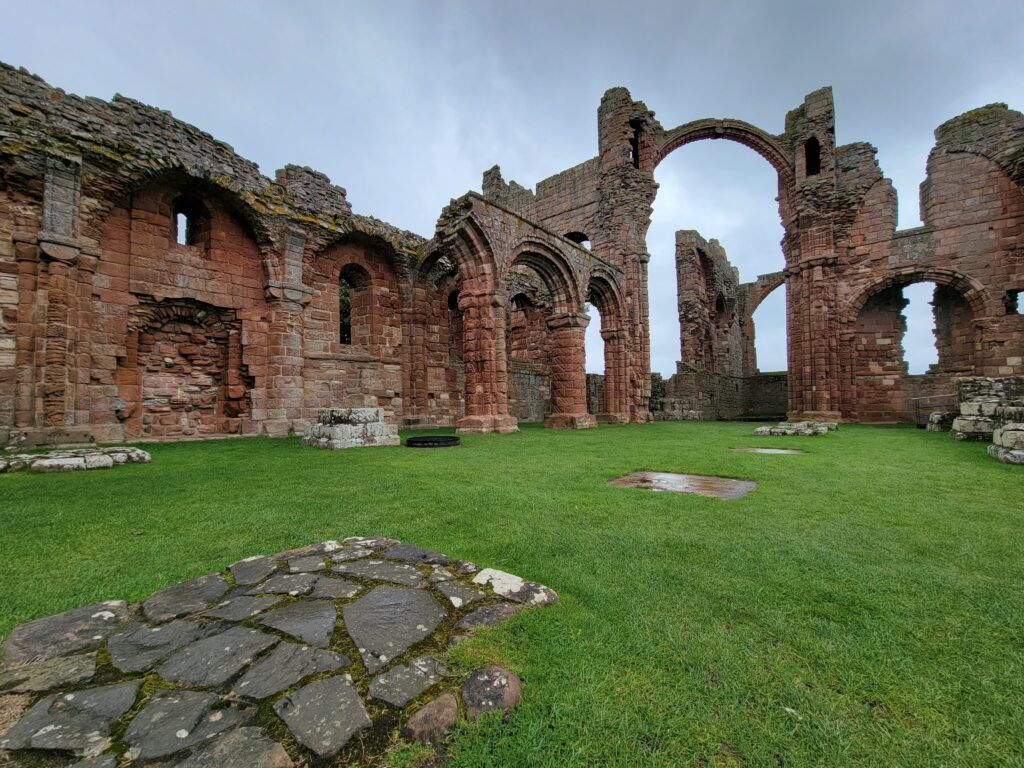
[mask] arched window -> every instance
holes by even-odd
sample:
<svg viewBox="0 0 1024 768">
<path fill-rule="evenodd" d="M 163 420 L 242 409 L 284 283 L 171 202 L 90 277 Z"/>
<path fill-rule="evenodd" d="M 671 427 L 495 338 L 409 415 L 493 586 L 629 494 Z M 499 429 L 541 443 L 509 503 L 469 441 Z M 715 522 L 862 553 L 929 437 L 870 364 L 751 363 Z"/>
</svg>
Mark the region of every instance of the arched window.
<svg viewBox="0 0 1024 768">
<path fill-rule="evenodd" d="M 370 281 L 368 273 L 358 265 L 350 264 L 342 268 L 339 278 L 338 304 L 339 308 L 339 342 L 343 345 L 368 345 L 370 341 L 370 320 L 371 316 Z"/>
<path fill-rule="evenodd" d="M 585 233 L 573 231 L 575 232 L 570 232 L 564 235 L 565 238 L 575 243 L 588 250 L 591 249 L 589 238 Z"/>
<path fill-rule="evenodd" d="M 806 140 L 804 147 L 805 159 L 805 170 L 806 176 L 812 176 L 819 175 L 821 171 L 821 151 L 820 144 L 817 138 L 813 136 Z"/>
<path fill-rule="evenodd" d="M 209 214 L 203 203 L 196 199 L 188 196 L 183 196 L 176 199 L 172 207 L 172 233 L 174 242 L 180 245 L 205 247 L 208 243 L 210 231 L 209 220 Z"/>
</svg>

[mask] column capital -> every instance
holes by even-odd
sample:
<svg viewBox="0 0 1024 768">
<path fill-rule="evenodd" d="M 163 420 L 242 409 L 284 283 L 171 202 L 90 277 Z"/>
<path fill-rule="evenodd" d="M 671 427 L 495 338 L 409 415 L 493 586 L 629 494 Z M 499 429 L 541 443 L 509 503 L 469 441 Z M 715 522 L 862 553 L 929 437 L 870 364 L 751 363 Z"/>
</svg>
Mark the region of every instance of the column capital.
<svg viewBox="0 0 1024 768">
<path fill-rule="evenodd" d="M 40 231 L 37 236 L 37 240 L 40 256 L 44 261 L 61 262 L 69 265 L 75 263 L 83 249 L 82 243 L 76 238 L 52 232 Z"/>
<path fill-rule="evenodd" d="M 604 341 L 612 341 L 627 338 L 628 335 L 625 328 L 619 327 L 614 327 L 606 328 L 602 327 L 600 334 Z"/>
<path fill-rule="evenodd" d="M 547 324 L 549 329 L 554 330 L 565 328 L 573 328 L 584 329 L 589 325 L 590 319 L 589 315 L 583 312 L 566 312 L 553 315 L 547 319 Z"/>
<path fill-rule="evenodd" d="M 265 296 L 268 302 L 294 303 L 303 306 L 307 305 L 312 299 L 313 289 L 301 283 L 283 283 L 279 281 L 269 281 L 265 288 Z"/>
<path fill-rule="evenodd" d="M 476 291 L 468 290 L 464 290 L 459 292 L 458 304 L 460 309 L 476 308 L 483 307 L 504 307 L 508 300 L 505 293 L 497 290 L 480 290 Z"/>
</svg>

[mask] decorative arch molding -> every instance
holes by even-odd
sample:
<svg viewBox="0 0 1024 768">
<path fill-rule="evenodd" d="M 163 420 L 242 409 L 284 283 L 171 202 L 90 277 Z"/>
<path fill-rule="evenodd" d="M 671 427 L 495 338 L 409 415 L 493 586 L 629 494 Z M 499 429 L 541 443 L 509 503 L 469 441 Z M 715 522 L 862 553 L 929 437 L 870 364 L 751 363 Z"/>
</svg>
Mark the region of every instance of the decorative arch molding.
<svg viewBox="0 0 1024 768">
<path fill-rule="evenodd" d="M 594 304 L 602 315 L 602 319 L 606 317 L 621 322 L 624 317 L 625 303 L 618 282 L 610 275 L 602 271 L 595 271 L 591 276 L 588 287 L 587 300 Z"/>
<path fill-rule="evenodd" d="M 141 297 L 144 303 L 130 309 L 127 330 L 128 334 L 161 328 L 170 322 L 182 321 L 194 324 L 210 331 L 237 330 L 239 326 L 233 310 L 220 308 L 192 299 L 173 299 L 161 300 L 150 297 Z"/>
<path fill-rule="evenodd" d="M 786 153 L 777 138 L 753 125 L 740 120 L 707 118 L 690 122 L 666 131 L 655 155 L 655 167 L 663 161 L 667 156 L 680 147 L 696 141 L 708 139 L 726 139 L 736 142 L 754 150 L 772 165 L 779 175 L 781 181 L 792 183 L 794 176 L 794 171 Z"/>
<path fill-rule="evenodd" d="M 560 253 L 539 241 L 526 240 L 519 243 L 509 264 L 509 269 L 517 265 L 523 265 L 529 267 L 539 274 L 554 298 L 565 304 L 564 309 L 577 309 L 582 308 L 584 300 L 579 281 L 573 269 Z M 506 272 L 506 284 L 508 280 Z"/>
<path fill-rule="evenodd" d="M 991 298 L 981 283 L 975 279 L 952 269 L 938 268 L 922 268 L 914 267 L 891 272 L 862 289 L 846 304 L 840 315 L 840 322 L 849 328 L 856 322 L 860 313 L 871 297 L 889 288 L 900 287 L 921 282 L 932 282 L 955 290 L 967 301 L 973 316 L 976 320 L 990 314 Z"/>
</svg>

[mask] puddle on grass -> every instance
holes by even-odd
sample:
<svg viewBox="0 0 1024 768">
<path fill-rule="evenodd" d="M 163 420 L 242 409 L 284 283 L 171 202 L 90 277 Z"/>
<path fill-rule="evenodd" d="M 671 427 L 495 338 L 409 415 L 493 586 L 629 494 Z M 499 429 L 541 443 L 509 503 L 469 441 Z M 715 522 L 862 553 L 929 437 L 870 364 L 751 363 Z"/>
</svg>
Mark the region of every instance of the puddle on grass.
<svg viewBox="0 0 1024 768">
<path fill-rule="evenodd" d="M 730 452 L 736 452 L 775 455 L 806 455 L 805 451 L 794 449 L 766 448 L 730 448 Z"/>
<path fill-rule="evenodd" d="M 723 499 L 739 499 L 744 497 L 758 486 L 755 482 L 722 477 L 694 475 L 647 471 L 640 471 L 609 481 L 609 485 L 649 490 L 659 492 L 668 492 L 687 493 Z"/>
</svg>

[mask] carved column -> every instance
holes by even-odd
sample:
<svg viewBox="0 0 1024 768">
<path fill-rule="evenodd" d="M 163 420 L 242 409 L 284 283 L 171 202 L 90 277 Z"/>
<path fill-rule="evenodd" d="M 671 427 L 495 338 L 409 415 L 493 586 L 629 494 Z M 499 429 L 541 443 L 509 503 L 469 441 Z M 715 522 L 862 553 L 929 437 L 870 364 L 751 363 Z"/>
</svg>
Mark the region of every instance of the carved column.
<svg viewBox="0 0 1024 768">
<path fill-rule="evenodd" d="M 597 414 L 597 422 L 602 423 L 629 423 L 628 362 L 626 352 L 627 331 L 619 326 L 611 328 L 602 328 L 601 335 L 604 342 L 604 399 L 601 412 Z"/>
<path fill-rule="evenodd" d="M 463 290 L 459 296 L 459 307 L 463 314 L 465 380 L 466 384 L 465 417 L 457 422 L 458 432 L 464 434 L 508 433 L 517 431 L 517 419 L 509 413 L 505 323 L 505 297 L 500 292 Z"/>
<path fill-rule="evenodd" d="M 545 427 L 560 429 L 581 429 L 595 427 L 597 422 L 594 416 L 587 411 L 587 393 L 585 367 L 585 331 L 590 319 L 585 313 L 569 312 L 550 317 L 548 327 L 551 332 L 552 399 L 554 411 L 545 421 Z"/>
</svg>

